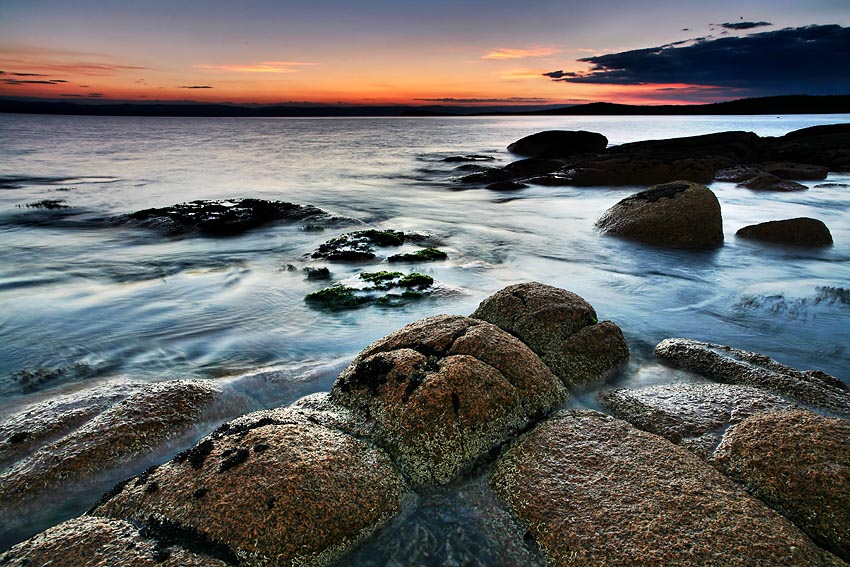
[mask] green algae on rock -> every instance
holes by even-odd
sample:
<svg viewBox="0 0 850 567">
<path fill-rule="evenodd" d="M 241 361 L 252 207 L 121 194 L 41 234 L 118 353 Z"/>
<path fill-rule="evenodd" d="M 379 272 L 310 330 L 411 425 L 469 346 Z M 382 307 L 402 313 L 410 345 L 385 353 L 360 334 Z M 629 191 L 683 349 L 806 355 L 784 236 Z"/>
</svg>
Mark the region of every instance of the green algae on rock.
<svg viewBox="0 0 850 567">
<path fill-rule="evenodd" d="M 374 247 L 394 247 L 401 246 L 406 240 L 404 232 L 392 230 L 380 230 L 370 229 L 346 233 L 331 239 L 320 245 L 318 249 L 312 253 L 312 258 L 323 258 L 330 261 L 350 261 L 354 262 L 375 259 Z"/>
<path fill-rule="evenodd" d="M 410 253 L 397 254 L 388 257 L 388 262 L 392 263 L 413 262 L 433 262 L 447 259 L 449 257 L 445 252 L 433 247 L 429 247 Z"/>
<path fill-rule="evenodd" d="M 381 271 L 379 272 L 363 272 L 358 275 L 358 279 L 370 285 L 354 287 L 338 283 L 330 287 L 308 294 L 304 299 L 308 304 L 318 308 L 333 311 L 337 311 L 357 308 L 369 304 L 397 306 L 415 300 L 424 298 L 433 286 L 435 280 L 430 276 L 414 272 L 409 274 L 398 272 Z M 391 290 L 404 290 L 399 293 Z"/>
</svg>

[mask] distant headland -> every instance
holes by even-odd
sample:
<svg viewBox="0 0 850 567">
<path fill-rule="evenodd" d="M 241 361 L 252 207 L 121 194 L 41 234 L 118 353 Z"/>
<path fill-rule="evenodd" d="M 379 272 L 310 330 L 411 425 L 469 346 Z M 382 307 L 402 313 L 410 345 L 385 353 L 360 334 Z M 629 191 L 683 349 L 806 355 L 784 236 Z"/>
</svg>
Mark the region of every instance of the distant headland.
<svg viewBox="0 0 850 567">
<path fill-rule="evenodd" d="M 183 102 L 119 102 L 77 103 L 0 97 L 0 112 L 7 113 L 117 116 L 232 117 L 346 117 L 523 115 L 688 115 L 837 114 L 850 113 L 850 95 L 787 95 L 779 96 L 741 99 L 717 103 L 694 105 L 632 105 L 597 102 L 570 106 L 540 107 L 470 106 L 417 106 L 395 105 L 375 106 L 315 105 L 292 105 L 248 106 Z"/>
</svg>

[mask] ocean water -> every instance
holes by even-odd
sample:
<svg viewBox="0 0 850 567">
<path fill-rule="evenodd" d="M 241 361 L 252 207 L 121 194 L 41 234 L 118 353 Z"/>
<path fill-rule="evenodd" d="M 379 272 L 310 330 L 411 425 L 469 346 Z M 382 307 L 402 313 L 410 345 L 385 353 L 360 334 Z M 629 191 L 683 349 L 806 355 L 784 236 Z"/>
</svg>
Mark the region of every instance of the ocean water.
<svg viewBox="0 0 850 567">
<path fill-rule="evenodd" d="M 546 129 L 581 129 L 604 133 L 612 144 L 734 130 L 776 136 L 811 125 L 850 122 L 850 115 L 671 117 L 530 117 L 289 119 L 83 117 L 0 115 L 0 250 L 0 418 L 70 390 L 92 387 L 118 377 L 149 382 L 191 377 L 234 383 L 260 408 L 288 403 L 306 394 L 328 389 L 337 372 L 370 342 L 414 320 L 439 313 L 469 314 L 483 298 L 511 283 L 534 280 L 569 289 L 591 302 L 601 318 L 613 320 L 624 330 L 633 360 L 611 383 L 620 386 L 665 382 L 670 374 L 651 359 L 652 347 L 664 337 L 691 337 L 758 351 L 797 368 L 818 368 L 850 382 L 850 188 L 805 181 L 811 190 L 786 194 L 755 192 L 725 182 L 711 185 L 722 205 L 726 243 L 714 252 L 693 252 L 657 249 L 598 235 L 592 224 L 609 206 L 643 187 L 596 188 L 538 187 L 504 194 L 456 184 L 457 165 L 441 161 L 448 156 L 473 153 L 495 156 L 497 165 L 513 161 L 505 146 L 523 136 Z M 142 229 L 107 227 L 97 219 L 191 200 L 254 197 L 315 205 L 333 213 L 355 217 L 370 227 L 429 232 L 449 255 L 449 261 L 408 267 L 428 274 L 455 292 L 397 308 L 373 306 L 340 313 L 317 311 L 304 303 L 303 296 L 329 284 L 306 280 L 300 267 L 328 265 L 335 281 L 387 267 L 384 255 L 367 264 L 330 264 L 308 258 L 321 242 L 358 227 L 343 227 L 314 232 L 287 225 L 269 226 L 232 238 L 163 238 Z M 735 239 L 735 231 L 748 224 L 798 216 L 818 217 L 830 227 L 836 245 L 819 251 L 767 246 Z M 55 212 L 26 208 L 27 202 L 63 198 L 71 208 Z M 22 376 L 46 376 L 41 386 L 23 387 Z M 825 182 L 850 184 L 850 174 L 832 173 Z M 572 403 L 593 406 L 592 391 Z"/>
</svg>

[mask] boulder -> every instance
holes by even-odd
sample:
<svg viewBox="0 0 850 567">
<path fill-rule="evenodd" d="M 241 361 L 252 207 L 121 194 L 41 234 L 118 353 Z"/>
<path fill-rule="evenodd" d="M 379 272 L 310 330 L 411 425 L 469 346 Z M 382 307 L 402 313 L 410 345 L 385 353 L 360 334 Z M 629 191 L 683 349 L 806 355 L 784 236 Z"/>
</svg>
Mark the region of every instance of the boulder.
<svg viewBox="0 0 850 567">
<path fill-rule="evenodd" d="M 772 161 L 793 162 L 826 166 L 835 171 L 847 171 L 850 166 L 850 124 L 837 124 L 811 127 L 791 132 L 779 138 L 765 139 L 763 154 L 766 160 Z"/>
<path fill-rule="evenodd" d="M 720 441 L 727 427 L 757 413 L 771 410 L 792 408 L 792 404 L 780 397 L 755 387 L 723 384 L 693 384 L 686 383 L 650 386 L 638 389 L 621 389 L 605 391 L 598 396 L 601 405 L 616 417 L 624 420 L 645 431 L 663 436 L 672 442 L 686 447 L 704 459 L 708 459 Z"/>
<path fill-rule="evenodd" d="M 226 567 L 233 564 L 209 555 L 195 553 L 176 545 L 174 541 L 152 539 L 143 535 L 137 527 L 127 521 L 83 516 L 55 526 L 24 542 L 18 544 L 0 555 L 0 564 L 15 567 L 53 566 L 96 567 L 118 566 L 127 567 Z"/>
<path fill-rule="evenodd" d="M 536 541 L 550 566 L 639 565 L 690 567 L 719 564 L 728 567 L 762 565 L 797 567 L 806 566 L 844 565 L 838 559 L 814 545 L 799 529 L 693 454 L 660 437 L 636 429 L 622 421 L 590 410 L 563 411 L 519 439 L 496 463 L 491 478 L 492 488 L 527 529 L 527 536 Z"/>
<path fill-rule="evenodd" d="M 65 434 L 39 445 L 30 453 L 9 465 L 0 475 L 0 532 L 19 529 L 22 524 L 29 525 L 41 517 L 49 517 L 72 496 L 80 496 L 108 481 L 113 482 L 130 471 L 138 471 L 149 465 L 154 452 L 169 452 L 191 442 L 197 424 L 211 415 L 211 411 L 222 398 L 222 388 L 212 382 L 199 380 L 180 380 L 149 385 L 119 401 Z M 48 411 L 45 416 L 54 415 Z"/>
<path fill-rule="evenodd" d="M 513 181 L 504 181 L 502 182 L 496 182 L 488 184 L 485 188 L 490 190 L 497 191 L 511 191 L 519 189 L 527 188 L 529 186 L 526 184 Z"/>
<path fill-rule="evenodd" d="M 642 141 L 624 144 L 610 148 L 608 153 L 612 155 L 621 155 L 653 157 L 666 160 L 687 159 L 701 159 L 710 158 L 716 161 L 717 165 L 724 163 L 728 166 L 749 162 L 756 156 L 760 146 L 761 138 L 752 132 L 736 131 L 728 131 L 703 135 L 657 140 Z"/>
<path fill-rule="evenodd" d="M 659 246 L 689 249 L 705 249 L 720 246 L 724 240 L 720 205 L 714 193 L 702 185 L 684 181 L 659 185 L 627 197 L 606 211 L 595 224 L 604 233 Z"/>
<path fill-rule="evenodd" d="M 804 185 L 793 181 L 785 180 L 775 175 L 758 171 L 756 175 L 745 180 L 739 183 L 739 187 L 743 187 L 754 190 L 761 191 L 788 192 L 801 191 L 809 189 Z"/>
<path fill-rule="evenodd" d="M 700 183 L 708 183 L 713 180 L 716 167 L 714 160 L 697 158 L 666 159 L 649 156 L 616 156 L 603 159 L 585 161 L 570 167 L 564 172 L 564 176 L 572 185 L 579 186 L 653 185 L 681 180 L 685 180 Z"/>
<path fill-rule="evenodd" d="M 536 282 L 530 282 L 510 286 L 485 299 L 472 314 L 472 318 L 482 320 L 497 326 L 518 338 L 532 349 L 560 379 L 567 388 L 585 386 L 606 376 L 613 370 L 628 360 L 629 353 L 627 344 L 619 327 L 610 321 L 598 322 L 596 313 L 592 306 L 579 296 L 568 291 Z"/>
<path fill-rule="evenodd" d="M 845 560 L 850 562 L 850 420 L 824 417 L 807 411 L 798 410 L 760 414 L 749 418 L 729 429 L 715 453 L 713 461 L 723 472 L 745 485 L 750 492 L 784 514 L 807 533 L 816 542 Z"/>
<path fill-rule="evenodd" d="M 772 221 L 747 226 L 740 229 L 736 232 L 736 236 L 743 238 L 756 240 L 779 244 L 798 246 L 815 247 L 828 246 L 833 244 L 832 236 L 827 226 L 822 221 L 815 219 L 802 217 L 791 219 Z"/>
<path fill-rule="evenodd" d="M 308 410 L 293 411 L 277 410 L 273 416 L 266 412 L 244 416 L 222 427 L 189 450 L 111 491 L 90 513 L 94 515 L 125 519 L 142 524 L 155 533 L 165 530 L 181 534 L 182 538 L 202 542 L 202 548 L 222 549 L 246 566 L 267 565 L 270 560 L 276 565 L 325 565 L 331 563 L 399 511 L 407 487 L 386 453 L 351 435 L 325 425 Z"/>
<path fill-rule="evenodd" d="M 741 183 L 765 174 L 767 173 L 751 165 L 736 165 L 731 167 L 721 169 L 715 172 L 715 179 L 719 181 Z"/>
<path fill-rule="evenodd" d="M 541 360 L 523 343 L 494 325 L 466 317 L 442 315 L 417 321 L 367 347 L 336 380 L 331 393 L 333 400 L 374 423 L 373 440 L 389 452 L 413 485 L 446 483 L 472 467 L 476 461 L 533 421 L 550 411 L 567 398 L 566 390 Z"/>
<path fill-rule="evenodd" d="M 332 215 L 316 207 L 283 202 L 248 198 L 223 200 L 199 200 L 161 208 L 153 208 L 142 210 L 120 217 L 119 222 L 154 230 L 168 236 L 173 236 L 194 233 L 210 236 L 233 236 L 268 224 L 282 222 L 302 222 L 330 224 L 354 221 Z"/>
<path fill-rule="evenodd" d="M 586 153 L 599 153 L 605 151 L 608 141 L 604 135 L 592 132 L 582 131 L 573 131 L 553 130 L 532 134 L 514 142 L 507 147 L 510 152 L 529 157 L 564 157 Z"/>
<path fill-rule="evenodd" d="M 759 168 L 768 173 L 787 180 L 822 180 L 826 178 L 830 168 L 821 165 L 781 162 L 768 162 L 759 164 Z"/>
<path fill-rule="evenodd" d="M 830 375 L 818 370 L 801 371 L 791 368 L 761 354 L 745 351 L 722 345 L 681 338 L 662 340 L 655 348 L 655 355 L 676 367 L 695 372 L 717 382 L 752 386 L 766 390 L 797 402 L 822 408 L 840 415 L 850 416 L 850 386 Z"/>
</svg>

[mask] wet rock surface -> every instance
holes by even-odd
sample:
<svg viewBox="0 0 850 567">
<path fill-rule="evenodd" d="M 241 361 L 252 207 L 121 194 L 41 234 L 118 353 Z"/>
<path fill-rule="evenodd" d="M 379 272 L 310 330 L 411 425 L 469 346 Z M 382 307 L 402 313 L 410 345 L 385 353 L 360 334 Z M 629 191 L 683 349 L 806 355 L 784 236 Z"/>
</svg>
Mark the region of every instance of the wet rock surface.
<svg viewBox="0 0 850 567">
<path fill-rule="evenodd" d="M 791 132 L 779 138 L 768 138 L 764 140 L 762 153 L 766 156 L 766 160 L 813 164 L 826 166 L 833 171 L 850 171 L 850 125 L 842 124 L 810 127 Z"/>
<path fill-rule="evenodd" d="M 733 566 L 768 565 L 787 566 L 844 565 L 840 560 L 817 547 L 789 521 L 746 493 L 742 488 L 686 450 L 652 434 L 635 429 L 627 423 L 596 412 L 576 410 L 559 413 L 518 440 L 497 462 L 490 481 L 495 491 L 528 529 L 528 535 L 538 543 L 550 566 L 584 565 Z"/>
<path fill-rule="evenodd" d="M 782 162 L 770 162 L 759 164 L 760 168 L 768 173 L 787 180 L 821 180 L 825 179 L 829 171 L 828 167 L 820 165 Z"/>
<path fill-rule="evenodd" d="M 406 487 L 386 453 L 348 434 L 323 424 L 313 410 L 278 410 L 246 415 L 222 427 L 189 450 L 177 455 L 173 460 L 119 486 L 90 512 L 95 515 L 126 519 L 146 525 L 155 531 L 165 529 L 177 534 L 177 540 L 203 541 L 203 548 L 220 549 L 238 559 L 240 565 L 328 565 L 400 510 Z"/>
<path fill-rule="evenodd" d="M 531 157 L 563 157 L 586 153 L 598 153 L 604 151 L 609 143 L 604 135 L 592 132 L 582 131 L 573 131 L 553 130 L 536 133 L 525 137 L 512 143 L 507 147 L 508 151 L 520 155 Z"/>
<path fill-rule="evenodd" d="M 743 238 L 793 246 L 819 247 L 833 245 L 833 238 L 827 226 L 820 220 L 804 217 L 799 218 L 771 221 L 743 227 L 736 232 L 736 236 Z"/>
<path fill-rule="evenodd" d="M 186 443 L 192 434 L 193 428 L 222 395 L 221 387 L 206 381 L 180 380 L 149 385 L 127 396 L 93 416 L 88 409 L 84 409 L 89 418 L 80 425 L 65 434 L 33 446 L 34 450 L 8 466 L 0 475 L 0 533 L 13 530 L 18 524 L 28 522 L 32 516 L 48 513 L 70 495 L 81 494 L 115 476 L 116 471 L 144 467 L 150 454 L 174 444 Z M 48 404 L 40 408 L 45 414 L 25 416 L 25 420 L 36 422 L 53 417 L 52 408 Z M 72 403 L 67 416 L 69 426 L 80 414 Z"/>
<path fill-rule="evenodd" d="M 586 385 L 604 377 L 628 359 L 628 347 L 620 329 L 610 321 L 598 322 L 597 315 L 593 307 L 579 296 L 568 291 L 536 282 L 530 282 L 507 287 L 484 300 L 472 314 L 472 318 L 486 321 L 517 337 L 532 349 L 561 380 L 569 388 Z"/>
<path fill-rule="evenodd" d="M 720 205 L 713 192 L 701 185 L 684 181 L 653 186 L 649 189 L 630 196 L 608 209 L 596 223 L 601 232 L 657 246 L 688 249 L 707 249 L 719 246 L 723 243 L 723 232 Z"/>
<path fill-rule="evenodd" d="M 557 378 L 527 346 L 494 325 L 461 316 L 435 316 L 415 322 L 367 347 L 338 378 L 330 393 L 335 401 L 376 424 L 373 440 L 387 450 L 413 485 L 444 484 L 469 469 L 484 455 L 565 400 L 568 394 Z"/>
<path fill-rule="evenodd" d="M 376 248 L 393 247 L 398 247 L 406 243 L 426 243 L 430 237 L 419 233 L 390 230 L 367 229 L 343 234 L 329 240 L 322 244 L 312 253 L 311 257 L 325 259 L 330 261 L 353 262 L 369 261 L 376 257 Z"/>
<path fill-rule="evenodd" d="M 752 415 L 766 411 L 792 408 L 792 404 L 780 397 L 754 387 L 722 384 L 668 384 L 635 389 L 619 389 L 602 392 L 598 397 L 602 406 L 616 417 L 625 420 L 641 430 L 660 435 L 674 443 L 684 446 L 704 459 L 708 459 L 721 440 L 724 432 L 729 425 L 738 423 Z"/>
<path fill-rule="evenodd" d="M 804 191 L 808 189 L 805 185 L 793 181 L 785 180 L 775 175 L 764 172 L 757 172 L 754 176 L 746 179 L 740 182 L 738 186 L 758 191 L 787 192 Z"/>
<path fill-rule="evenodd" d="M 120 520 L 84 516 L 64 522 L 0 554 L 0 564 L 12 567 L 29 567 L 55 565 L 64 565 L 78 567 L 106 567 L 110 566 L 137 567 L 223 567 L 231 564 L 206 554 L 198 554 L 167 542 L 148 537 L 133 524 Z"/>
<path fill-rule="evenodd" d="M 850 420 L 824 417 L 807 411 L 799 410 L 767 413 L 751 417 L 729 429 L 715 453 L 713 461 L 723 472 L 746 486 L 749 491 L 789 518 L 818 543 L 846 561 L 850 561 Z"/>
<path fill-rule="evenodd" d="M 120 222 L 154 230 L 168 236 L 174 236 L 195 233 L 210 236 L 233 236 L 268 224 L 286 222 L 302 222 L 330 224 L 341 222 L 352 222 L 352 220 L 334 216 L 316 207 L 277 201 L 246 198 L 225 200 L 201 200 L 160 208 L 145 209 L 118 218 Z"/>
<path fill-rule="evenodd" d="M 395 307 L 425 298 L 433 293 L 435 281 L 431 276 L 415 272 L 409 273 L 381 271 L 382 272 L 362 272 L 354 279 L 348 281 L 349 286 L 342 282 L 309 294 L 305 298 L 305 302 L 312 307 L 329 311 L 339 311 L 353 309 L 372 304 Z"/>
<path fill-rule="evenodd" d="M 844 416 L 850 416 L 850 387 L 837 378 L 818 370 L 801 371 L 789 367 L 761 354 L 745 351 L 722 345 L 681 338 L 662 340 L 655 348 L 655 354 L 674 366 L 692 371 L 718 382 L 754 386 L 803 404 L 814 406 Z"/>
<path fill-rule="evenodd" d="M 708 183 L 713 179 L 716 163 L 712 160 L 694 158 L 672 159 L 663 159 L 656 157 L 626 156 L 615 156 L 605 159 L 585 162 L 571 167 L 564 171 L 565 184 L 580 186 L 612 186 L 635 185 L 653 185 L 681 180 L 686 180 L 698 183 Z"/>
</svg>

